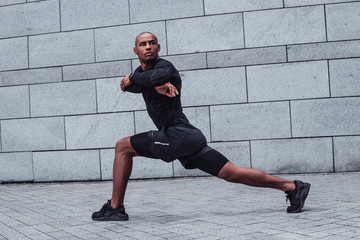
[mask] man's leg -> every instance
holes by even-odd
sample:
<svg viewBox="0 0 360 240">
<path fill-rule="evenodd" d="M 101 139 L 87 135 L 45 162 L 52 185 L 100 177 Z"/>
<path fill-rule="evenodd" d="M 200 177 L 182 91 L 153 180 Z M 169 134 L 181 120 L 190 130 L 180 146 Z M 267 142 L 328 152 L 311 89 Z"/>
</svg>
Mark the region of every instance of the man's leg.
<svg viewBox="0 0 360 240">
<path fill-rule="evenodd" d="M 294 181 L 285 179 L 278 177 L 270 175 L 262 171 L 256 169 L 239 167 L 228 161 L 218 174 L 218 177 L 230 182 L 240 183 L 252 186 L 259 187 L 265 187 L 272 188 L 284 191 L 290 191 L 295 189 Z"/>
<path fill-rule="evenodd" d="M 286 193 L 291 205 L 287 209 L 287 213 L 295 213 L 300 212 L 303 207 L 311 186 L 309 183 L 305 183 L 297 180 L 294 181 L 270 175 L 262 171 L 256 169 L 239 167 L 230 162 L 229 160 L 216 150 L 212 149 L 193 161 L 191 165 L 213 175 L 231 182 L 246 184 L 246 185 L 258 187 L 266 187 L 281 190 Z"/>
<path fill-rule="evenodd" d="M 115 155 L 113 167 L 113 189 L 111 203 L 111 207 L 115 209 L 119 207 L 119 206 L 123 206 L 124 198 L 127 185 L 129 179 L 131 174 L 133 161 L 132 158 L 139 155 L 135 151 L 131 145 L 130 141 L 130 137 L 126 137 L 117 141 L 115 149 Z"/>
</svg>

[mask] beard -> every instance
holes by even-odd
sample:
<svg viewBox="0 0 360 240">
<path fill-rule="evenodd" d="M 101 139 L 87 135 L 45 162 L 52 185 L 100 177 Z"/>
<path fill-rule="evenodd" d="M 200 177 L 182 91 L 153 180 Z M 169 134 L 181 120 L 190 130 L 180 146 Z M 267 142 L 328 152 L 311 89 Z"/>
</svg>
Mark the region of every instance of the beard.
<svg viewBox="0 0 360 240">
<path fill-rule="evenodd" d="M 143 59 L 143 62 L 147 64 L 151 64 L 156 62 L 158 58 L 158 56 L 154 56 L 153 58 Z"/>
</svg>

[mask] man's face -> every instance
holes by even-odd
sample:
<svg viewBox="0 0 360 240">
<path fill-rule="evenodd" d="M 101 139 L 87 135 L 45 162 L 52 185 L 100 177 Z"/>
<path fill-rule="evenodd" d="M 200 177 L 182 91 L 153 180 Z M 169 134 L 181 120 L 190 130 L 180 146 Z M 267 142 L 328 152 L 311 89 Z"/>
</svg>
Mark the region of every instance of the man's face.
<svg viewBox="0 0 360 240">
<path fill-rule="evenodd" d="M 156 37 L 152 34 L 148 33 L 144 33 L 144 34 L 139 35 L 136 40 L 136 45 L 134 48 L 134 53 L 138 56 L 139 60 L 145 63 L 151 62 L 157 59 L 158 57 L 158 53 L 160 50 L 160 46 Z"/>
</svg>

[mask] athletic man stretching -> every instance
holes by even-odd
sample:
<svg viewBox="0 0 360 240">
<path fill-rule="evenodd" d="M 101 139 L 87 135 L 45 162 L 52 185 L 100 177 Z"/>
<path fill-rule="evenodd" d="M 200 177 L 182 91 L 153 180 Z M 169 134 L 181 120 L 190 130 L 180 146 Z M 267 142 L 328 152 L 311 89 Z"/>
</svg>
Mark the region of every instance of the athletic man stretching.
<svg viewBox="0 0 360 240">
<path fill-rule="evenodd" d="M 148 113 L 158 129 L 157 131 L 151 131 L 124 138 L 117 141 L 115 151 L 115 156 L 113 168 L 113 187 L 112 198 L 103 206 L 101 210 L 92 214 L 92 220 L 109 221 L 122 221 L 128 219 L 123 203 L 127 184 L 132 170 L 132 157 L 139 156 L 161 159 L 166 162 L 170 162 L 179 159 L 183 166 L 188 169 L 196 168 L 228 181 L 259 187 L 267 187 L 285 191 L 291 204 L 286 211 L 292 213 L 300 212 L 303 207 L 311 185 L 300 181 L 291 181 L 267 174 L 259 170 L 239 167 L 233 164 L 219 152 L 209 147 L 205 138 L 201 131 L 191 125 L 182 111 L 181 100 L 181 80 L 179 72 L 169 61 L 159 58 L 158 53 L 161 49 L 156 36 L 149 32 L 145 32 L 138 35 L 135 41 L 134 53 L 138 56 L 141 66 L 137 68 L 135 72 L 124 77 L 120 82 L 121 90 L 136 93 L 142 93 Z"/>
</svg>

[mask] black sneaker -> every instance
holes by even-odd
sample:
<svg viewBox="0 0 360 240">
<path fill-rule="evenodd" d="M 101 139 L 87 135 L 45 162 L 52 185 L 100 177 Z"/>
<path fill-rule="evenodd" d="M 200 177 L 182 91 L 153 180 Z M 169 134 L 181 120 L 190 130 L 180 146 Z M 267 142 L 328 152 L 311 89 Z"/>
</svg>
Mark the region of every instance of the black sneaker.
<svg viewBox="0 0 360 240">
<path fill-rule="evenodd" d="M 119 208 L 113 209 L 111 206 L 111 200 L 108 200 L 107 203 L 104 204 L 100 211 L 92 213 L 92 219 L 96 221 L 123 221 L 128 220 L 128 215 L 129 214 L 125 213 L 125 209 L 123 206 L 117 207 Z"/>
<path fill-rule="evenodd" d="M 289 213 L 300 213 L 304 205 L 305 200 L 309 192 L 310 188 L 311 185 L 309 183 L 305 183 L 301 181 L 297 180 L 294 181 L 295 185 L 295 189 L 291 191 L 287 191 L 285 192 L 287 195 L 287 200 L 290 200 L 291 207 L 290 205 L 287 209 L 288 214 Z"/>
</svg>

